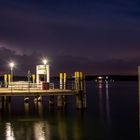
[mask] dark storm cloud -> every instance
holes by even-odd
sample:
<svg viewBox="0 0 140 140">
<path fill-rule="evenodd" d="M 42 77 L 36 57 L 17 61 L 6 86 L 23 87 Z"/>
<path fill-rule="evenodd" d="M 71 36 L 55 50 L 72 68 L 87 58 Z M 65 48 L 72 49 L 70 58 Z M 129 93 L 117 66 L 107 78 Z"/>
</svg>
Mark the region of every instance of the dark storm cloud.
<svg viewBox="0 0 140 140">
<path fill-rule="evenodd" d="M 35 68 L 36 64 L 39 64 L 39 58 L 37 53 L 35 53 L 35 52 L 29 55 L 25 55 L 24 53 L 24 55 L 18 54 L 14 51 L 4 47 L 0 47 L 0 72 L 3 73 L 9 73 L 10 71 L 9 64 L 11 61 L 15 62 L 15 66 L 16 65 L 14 69 L 15 69 L 17 75 L 23 74 L 27 74 L 27 71 L 30 70 L 33 72 L 35 72 Z"/>
<path fill-rule="evenodd" d="M 89 0 L 65 0 L 61 1 L 51 0 L 33 0 L 35 1 L 27 0 L 19 0 L 5 0 L 0 2 L 0 43 L 5 45 L 8 49 L 14 50 L 18 53 L 20 53 L 21 58 L 25 57 L 30 52 L 37 51 L 41 55 L 48 55 L 53 62 L 54 66 L 63 71 L 67 70 L 72 71 L 75 69 L 84 70 L 84 67 L 87 67 L 86 71 L 93 74 L 92 69 L 97 68 L 97 73 L 99 72 L 99 68 L 103 68 L 104 64 L 107 64 L 107 69 L 101 70 L 104 72 L 108 72 L 110 67 L 115 73 L 115 70 L 111 66 L 115 65 L 117 70 L 120 68 L 124 70 L 127 69 L 127 66 L 133 66 L 133 69 L 129 67 L 132 71 L 136 71 L 134 67 L 139 64 L 140 56 L 139 58 L 140 46 L 140 17 L 140 2 L 137 0 L 119 0 L 115 1 Z M 126 68 L 120 67 L 121 63 L 117 63 L 119 59 L 123 61 L 120 62 L 125 62 L 121 65 L 127 64 Z"/>
<path fill-rule="evenodd" d="M 53 60 L 49 59 L 49 61 L 51 68 L 51 75 L 59 75 L 59 72 L 67 72 L 68 74 L 72 74 L 76 71 L 83 71 L 87 74 L 103 74 L 102 70 L 103 71 L 104 69 L 104 74 L 136 74 L 137 72 L 137 66 L 140 62 L 140 59 L 136 57 L 135 59 L 124 59 L 126 60 L 118 59 L 111 59 L 103 61 L 99 60 L 93 60 L 86 57 L 80 56 L 82 57 L 74 56 L 63 55 L 59 56 L 55 56 Z M 14 61 L 16 63 L 16 67 L 14 68 L 16 76 L 17 75 L 27 75 L 27 71 L 29 70 L 33 73 L 35 73 L 36 64 L 37 65 L 42 63 L 41 60 L 42 57 L 40 57 L 42 54 L 34 52 L 33 53 L 29 55 L 23 54 L 18 54 L 14 51 L 4 47 L 1 47 L 0 50 L 0 74 L 8 73 L 10 72 L 9 65 L 8 65 L 10 61 Z"/>
</svg>

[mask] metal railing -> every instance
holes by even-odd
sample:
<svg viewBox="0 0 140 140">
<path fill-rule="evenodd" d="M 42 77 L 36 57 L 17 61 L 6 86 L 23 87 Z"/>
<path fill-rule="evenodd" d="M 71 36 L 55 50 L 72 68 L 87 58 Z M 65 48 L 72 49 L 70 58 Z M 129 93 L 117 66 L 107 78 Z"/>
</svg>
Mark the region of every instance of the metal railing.
<svg viewBox="0 0 140 140">
<path fill-rule="evenodd" d="M 16 83 L 12 82 L 14 83 L 11 82 L 8 86 L 8 88 L 11 88 L 17 90 L 15 89 L 19 90 L 23 90 L 34 89 L 41 89 L 42 88 L 42 84 L 30 83 L 23 83 L 25 84 L 21 83 Z"/>
<path fill-rule="evenodd" d="M 34 83 L 22 83 L 10 82 L 12 83 L 8 84 L 8 88 L 10 89 L 17 90 L 25 90 L 34 89 L 39 90 L 43 89 L 43 86 L 41 82 L 40 84 Z M 65 85 L 61 85 L 58 83 L 49 83 L 49 89 L 65 89 L 74 90 L 75 88 L 75 86 L 71 83 L 69 83 Z"/>
</svg>

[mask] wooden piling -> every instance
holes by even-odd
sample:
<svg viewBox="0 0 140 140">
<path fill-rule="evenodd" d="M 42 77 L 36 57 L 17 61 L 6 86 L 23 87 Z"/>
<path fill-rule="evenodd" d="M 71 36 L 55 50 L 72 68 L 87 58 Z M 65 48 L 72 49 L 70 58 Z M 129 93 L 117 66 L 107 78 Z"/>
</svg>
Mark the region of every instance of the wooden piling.
<svg viewBox="0 0 140 140">
<path fill-rule="evenodd" d="M 40 96 L 37 96 L 37 101 L 40 102 L 42 101 L 42 96 L 38 95 Z"/>
<path fill-rule="evenodd" d="M 63 89 L 63 73 L 60 73 L 60 89 Z"/>
<path fill-rule="evenodd" d="M 85 77 L 83 73 L 81 72 L 75 72 L 75 88 L 77 93 L 76 96 L 76 108 L 78 109 L 82 109 L 83 107 L 83 109 L 87 107 L 86 100 L 85 85 Z"/>
<path fill-rule="evenodd" d="M 29 96 L 25 96 L 24 98 L 24 102 L 27 103 L 29 102 Z"/>
<path fill-rule="evenodd" d="M 24 103 L 24 109 L 25 115 L 28 115 L 29 113 L 29 103 L 25 102 Z"/>
<path fill-rule="evenodd" d="M 65 73 L 62 75 L 64 76 L 63 81 L 63 89 L 66 90 L 67 88 L 67 74 Z M 66 109 L 67 105 L 67 96 L 63 95 L 63 105 Z"/>
<path fill-rule="evenodd" d="M 35 74 L 32 74 L 32 82 L 35 83 Z"/>
<path fill-rule="evenodd" d="M 49 98 L 49 105 L 52 106 L 54 105 L 54 95 L 50 95 Z"/>
<path fill-rule="evenodd" d="M 82 109 L 82 100 L 81 93 L 78 93 L 76 96 L 76 108 L 78 109 Z"/>
<path fill-rule="evenodd" d="M 86 92 L 86 88 L 85 77 L 84 73 L 82 73 L 81 80 L 81 84 L 82 98 L 82 108 L 85 109 L 87 108 L 87 98 L 86 95 L 87 97 Z"/>
<path fill-rule="evenodd" d="M 66 96 L 59 95 L 58 97 L 57 95 L 57 108 L 59 109 L 63 109 L 61 108 L 66 107 L 67 102 L 66 98 L 67 100 Z M 67 83 L 67 77 L 66 73 L 60 73 L 60 89 L 63 90 L 63 89 L 66 90 L 67 86 L 66 88 L 67 84 L 66 81 Z"/>
<path fill-rule="evenodd" d="M 62 109 L 63 107 L 63 102 L 62 95 L 58 95 L 60 96 L 57 96 L 57 107 L 58 109 Z M 63 73 L 60 73 L 60 82 L 59 80 L 60 87 L 58 88 L 63 89 Z"/>
<path fill-rule="evenodd" d="M 7 74 L 4 74 L 4 87 L 7 87 L 8 85 L 8 80 L 7 82 L 8 77 Z"/>
<path fill-rule="evenodd" d="M 36 96 L 34 96 L 34 102 L 41 102 L 42 100 L 42 96 L 38 95 Z"/>
<path fill-rule="evenodd" d="M 8 85 L 11 84 L 11 74 L 8 74 Z"/>
<path fill-rule="evenodd" d="M 66 88 L 67 84 L 66 81 L 67 83 L 67 74 L 65 72 L 63 75 L 63 87 L 64 91 L 67 87 Z"/>
<path fill-rule="evenodd" d="M 81 95 L 80 82 L 80 73 L 79 72 L 75 72 L 75 86 L 77 94 L 76 95 L 76 107 L 77 109 L 81 109 L 82 107 L 82 99 Z"/>
<path fill-rule="evenodd" d="M 59 95 L 58 97 L 57 95 L 57 107 L 58 109 L 62 109 L 63 107 L 63 96 Z"/>
</svg>

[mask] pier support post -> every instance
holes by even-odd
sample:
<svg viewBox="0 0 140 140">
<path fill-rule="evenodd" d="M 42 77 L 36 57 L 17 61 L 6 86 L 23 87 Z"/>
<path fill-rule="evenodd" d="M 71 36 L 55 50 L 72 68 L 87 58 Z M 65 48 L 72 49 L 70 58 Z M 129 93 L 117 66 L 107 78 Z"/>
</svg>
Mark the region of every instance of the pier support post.
<svg viewBox="0 0 140 140">
<path fill-rule="evenodd" d="M 80 88 L 80 72 L 75 72 L 75 82 L 76 96 L 76 107 L 77 109 L 81 109 L 82 107 L 82 94 Z"/>
<path fill-rule="evenodd" d="M 9 102 L 10 104 L 11 100 L 11 96 L 7 96 L 6 98 L 7 102 Z"/>
<path fill-rule="evenodd" d="M 8 85 L 11 84 L 11 74 L 8 74 Z"/>
<path fill-rule="evenodd" d="M 8 80 L 7 82 L 8 77 L 7 74 L 4 74 L 4 87 L 7 87 L 8 85 Z"/>
<path fill-rule="evenodd" d="M 81 93 L 78 93 L 78 95 L 76 95 L 76 108 L 78 109 L 82 109 L 82 98 Z"/>
<path fill-rule="evenodd" d="M 58 95 L 57 98 L 57 107 L 58 109 L 62 109 L 63 107 L 63 96 L 62 95 Z M 63 73 L 60 73 L 60 88 L 62 91 L 63 87 Z"/>
<path fill-rule="evenodd" d="M 58 95 L 57 98 L 57 107 L 58 109 L 62 109 L 63 107 L 63 96 L 62 95 Z"/>
<path fill-rule="evenodd" d="M 63 73 L 60 73 L 60 89 L 63 89 Z"/>
<path fill-rule="evenodd" d="M 63 82 L 64 82 L 63 85 L 63 89 L 66 90 L 67 88 L 67 74 L 66 73 L 62 74 L 64 75 Z M 67 105 L 67 96 L 64 95 L 63 98 L 63 106 L 66 107 Z"/>
<path fill-rule="evenodd" d="M 86 99 L 87 101 L 86 97 L 86 93 L 84 93 L 82 99 L 83 97 L 83 109 L 86 109 L 87 107 L 87 103 Z"/>
<path fill-rule="evenodd" d="M 63 89 L 66 90 L 67 86 L 66 88 L 67 84 L 66 81 L 67 83 L 67 74 L 65 72 L 63 75 L 64 79 L 63 77 L 64 82 L 63 80 L 64 84 L 63 82 Z"/>
<path fill-rule="evenodd" d="M 38 102 L 41 102 L 42 100 L 42 96 L 39 95 L 37 98 Z"/>
<path fill-rule="evenodd" d="M 25 96 L 24 98 L 24 102 L 27 103 L 29 102 L 29 96 Z"/>
<path fill-rule="evenodd" d="M 62 109 L 62 108 L 67 106 L 67 100 L 66 96 L 62 95 L 64 96 L 61 95 L 58 95 L 57 98 L 57 108 Z M 62 90 L 66 90 L 67 86 L 67 74 L 65 73 L 60 73 L 60 89 Z"/>
<path fill-rule="evenodd" d="M 86 109 L 87 107 L 87 98 L 86 95 L 87 97 L 86 92 L 86 87 L 85 78 L 85 74 L 83 72 L 81 77 L 82 91 L 82 101 L 83 109 Z"/>
<path fill-rule="evenodd" d="M 83 109 L 81 108 L 85 109 L 87 107 L 86 103 L 86 99 L 85 84 L 85 77 L 83 73 L 81 72 L 75 72 L 75 83 L 76 97 L 76 108 L 79 109 Z"/>
<path fill-rule="evenodd" d="M 54 106 L 54 95 L 50 95 L 49 98 L 49 105 L 50 107 Z"/>
<path fill-rule="evenodd" d="M 36 96 L 34 96 L 34 102 L 41 102 L 42 100 L 42 96 L 38 95 Z"/>
<path fill-rule="evenodd" d="M 1 105 L 2 108 L 0 108 L 4 111 L 8 112 L 9 114 L 10 110 L 10 103 L 11 97 L 7 96 L 3 96 L 1 97 L 2 105 L 1 103 L 2 107 Z"/>
<path fill-rule="evenodd" d="M 24 109 L 25 115 L 28 115 L 29 113 L 29 103 L 28 102 L 24 102 Z"/>
<path fill-rule="evenodd" d="M 32 82 L 35 83 L 35 74 L 32 74 Z"/>
</svg>

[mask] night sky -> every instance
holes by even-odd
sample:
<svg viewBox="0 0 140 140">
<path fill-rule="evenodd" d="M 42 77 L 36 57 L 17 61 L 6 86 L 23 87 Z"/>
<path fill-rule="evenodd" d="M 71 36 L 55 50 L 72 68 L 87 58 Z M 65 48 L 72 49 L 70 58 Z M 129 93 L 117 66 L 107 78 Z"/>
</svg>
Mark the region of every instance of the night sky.
<svg viewBox="0 0 140 140">
<path fill-rule="evenodd" d="M 51 68 L 51 73 L 55 75 L 61 72 L 73 73 L 75 71 L 83 71 L 87 74 L 137 74 L 137 66 L 140 65 L 140 0 L 0 0 L 0 73 L 9 71 L 8 62 L 13 59 L 16 63 L 15 72 L 20 75 L 26 74 L 29 69 L 34 72 L 36 64 L 41 64 L 41 59 L 44 57 L 48 58 Z"/>
</svg>

